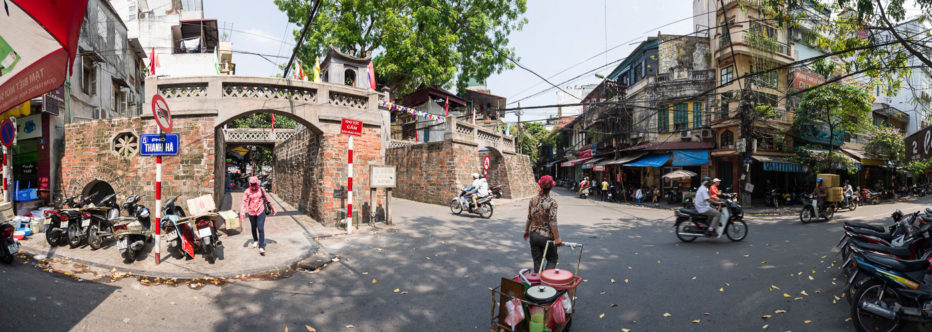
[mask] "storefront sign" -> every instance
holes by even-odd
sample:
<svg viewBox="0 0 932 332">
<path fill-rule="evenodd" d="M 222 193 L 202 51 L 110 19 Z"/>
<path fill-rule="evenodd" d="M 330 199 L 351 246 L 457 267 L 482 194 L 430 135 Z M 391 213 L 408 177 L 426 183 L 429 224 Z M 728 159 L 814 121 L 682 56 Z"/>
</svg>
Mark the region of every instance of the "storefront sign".
<svg viewBox="0 0 932 332">
<path fill-rule="evenodd" d="M 17 139 L 23 140 L 25 139 L 38 138 L 42 136 L 42 127 L 41 114 L 35 114 L 28 116 L 17 119 Z"/>
<path fill-rule="evenodd" d="M 142 134 L 139 138 L 139 154 L 142 156 L 169 156 L 178 155 L 179 135 L 175 133 L 170 133 L 168 134 Z"/>
<path fill-rule="evenodd" d="M 578 158 L 588 158 L 592 156 L 593 150 L 586 150 L 580 152 Z"/>
<path fill-rule="evenodd" d="M 801 69 L 797 69 L 793 71 L 792 87 L 799 90 L 803 90 L 809 87 L 821 84 L 827 81 L 823 77 L 816 74 Z"/>
<path fill-rule="evenodd" d="M 822 144 L 829 144 L 830 136 L 827 128 L 819 128 L 813 125 L 804 125 L 800 127 L 799 138 L 806 141 Z M 840 146 L 844 144 L 844 130 L 836 130 L 834 133 L 834 137 L 831 138 L 834 144 L 832 145 Z"/>
<path fill-rule="evenodd" d="M 593 171 L 597 172 L 601 172 L 605 171 L 605 166 L 603 165 L 597 165 L 593 167 Z"/>
<path fill-rule="evenodd" d="M 42 111 L 56 116 L 60 114 L 63 108 L 64 104 L 64 86 L 63 86 L 51 91 L 43 96 Z"/>
<path fill-rule="evenodd" d="M 906 145 L 906 160 L 909 161 L 920 160 L 924 161 L 930 158 L 930 152 L 932 152 L 932 126 L 929 126 L 907 137 L 905 141 Z"/>
</svg>

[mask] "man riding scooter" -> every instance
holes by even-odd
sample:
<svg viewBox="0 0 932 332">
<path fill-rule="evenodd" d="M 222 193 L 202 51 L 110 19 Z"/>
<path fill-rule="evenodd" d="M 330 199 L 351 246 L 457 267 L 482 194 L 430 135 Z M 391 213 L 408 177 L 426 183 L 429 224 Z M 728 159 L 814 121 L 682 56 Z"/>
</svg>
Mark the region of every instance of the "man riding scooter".
<svg viewBox="0 0 932 332">
<path fill-rule="evenodd" d="M 699 188 L 694 199 L 694 208 L 700 213 L 707 216 L 709 220 L 708 234 L 715 234 L 715 230 L 720 223 L 721 215 L 717 208 L 712 208 L 711 204 L 718 206 L 724 204 L 718 199 L 710 196 L 708 187 L 711 181 L 710 177 L 703 177 L 701 186 Z"/>
<path fill-rule="evenodd" d="M 823 184 L 823 178 L 817 178 L 815 188 L 813 194 L 815 197 L 817 204 L 814 209 L 816 212 L 816 217 L 819 217 L 819 212 L 821 207 L 824 206 L 827 195 L 827 189 Z"/>
<path fill-rule="evenodd" d="M 473 205 L 471 206 L 478 206 L 477 201 L 478 198 L 486 197 L 490 194 L 488 185 L 485 178 L 480 178 L 479 173 L 471 173 L 474 180 L 470 188 L 468 188 L 466 193 L 469 198 L 471 198 Z"/>
</svg>

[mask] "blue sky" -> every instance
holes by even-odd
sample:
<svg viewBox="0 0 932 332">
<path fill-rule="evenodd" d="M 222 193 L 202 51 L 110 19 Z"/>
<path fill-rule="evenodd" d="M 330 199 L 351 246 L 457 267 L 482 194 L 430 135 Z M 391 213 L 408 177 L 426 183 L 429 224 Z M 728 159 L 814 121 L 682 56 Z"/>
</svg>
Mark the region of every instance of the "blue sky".
<svg viewBox="0 0 932 332">
<path fill-rule="evenodd" d="M 588 0 L 571 1 L 547 0 L 528 0 L 527 23 L 523 30 L 512 34 L 511 43 L 520 58 L 521 64 L 556 83 L 561 82 L 604 64 L 622 58 L 648 36 L 657 34 L 658 30 L 666 34 L 689 33 L 692 29 L 692 1 L 676 0 L 654 0 L 648 1 L 614 0 L 610 1 Z M 266 58 L 280 64 L 286 63 L 294 46 L 292 30 L 301 28 L 287 23 L 287 18 L 271 1 L 217 0 L 204 0 L 205 17 L 217 19 L 221 30 L 232 25 L 230 36 L 234 50 L 247 51 L 279 56 Z M 492 93 L 509 98 L 509 102 L 542 90 L 550 86 L 528 72 L 517 68 L 489 77 L 487 84 Z M 233 61 L 237 64 L 237 75 L 254 76 L 271 76 L 281 72 L 277 65 L 257 56 L 234 53 Z M 556 90 L 552 89 L 535 97 L 522 101 L 521 106 L 556 104 Z M 556 113 L 555 109 L 527 110 L 523 119 L 540 119 Z M 588 75 L 564 85 L 580 85 L 600 81 L 593 75 Z M 606 39 L 609 48 L 623 45 L 607 53 L 585 62 L 580 62 L 606 50 Z M 578 63 L 578 65 L 555 77 L 550 76 Z M 684 21 L 663 27 L 659 27 L 678 20 Z M 609 67 L 601 73 L 607 73 L 613 67 Z M 514 120 L 512 115 L 505 120 Z"/>
</svg>

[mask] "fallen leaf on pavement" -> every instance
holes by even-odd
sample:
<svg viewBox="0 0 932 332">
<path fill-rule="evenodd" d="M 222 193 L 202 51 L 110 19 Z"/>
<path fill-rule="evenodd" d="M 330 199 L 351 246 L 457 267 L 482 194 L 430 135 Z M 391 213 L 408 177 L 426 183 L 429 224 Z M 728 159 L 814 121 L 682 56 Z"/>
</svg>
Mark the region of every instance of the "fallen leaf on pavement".
<svg viewBox="0 0 932 332">
<path fill-rule="evenodd" d="M 615 303 L 611 304 L 610 303 L 610 307 L 616 307 L 619 305 L 617 304 L 613 304 Z"/>
<path fill-rule="evenodd" d="M 766 324 L 762 326 L 762 329 L 767 329 L 768 328 L 768 324 Z"/>
<path fill-rule="evenodd" d="M 815 279 L 811 276 L 808 276 L 809 280 L 813 280 Z"/>
<path fill-rule="evenodd" d="M 630 329 L 624 328 L 622 328 L 622 332 L 630 332 Z"/>
<path fill-rule="evenodd" d="M 723 288 L 720 288 L 720 292 L 723 292 Z"/>
<path fill-rule="evenodd" d="M 810 295 L 804 290 L 799 293 L 806 296 Z"/>
<path fill-rule="evenodd" d="M 400 294 L 404 295 L 409 293 L 406 291 L 401 291 L 401 293 Z"/>
<path fill-rule="evenodd" d="M 630 281 L 628 279 L 624 279 L 624 281 L 626 284 Z"/>
<path fill-rule="evenodd" d="M 849 317 L 845 319 L 845 322 L 851 321 L 852 319 L 853 318 Z"/>
<path fill-rule="evenodd" d="M 766 264 L 766 261 L 761 261 L 761 264 Z"/>
<path fill-rule="evenodd" d="M 344 326 L 349 329 L 351 329 L 355 328 L 355 326 L 351 324 Z"/>
<path fill-rule="evenodd" d="M 318 331 L 314 328 L 308 325 L 305 325 L 306 328 L 308 332 L 316 332 Z"/>
<path fill-rule="evenodd" d="M 786 310 L 779 309 L 774 311 L 776 312 L 774 313 L 779 314 L 786 313 Z"/>
<path fill-rule="evenodd" d="M 803 299 L 803 297 L 795 297 L 794 300 L 795 301 Z"/>
<path fill-rule="evenodd" d="M 600 314 L 599 318 L 601 319 L 606 315 L 603 313 L 601 314 Z"/>
<path fill-rule="evenodd" d="M 772 317 L 772 316 L 768 314 L 769 315 L 765 315 L 761 316 L 763 320 L 764 319 L 767 319 Z"/>
<path fill-rule="evenodd" d="M 697 320 L 693 320 L 692 322 L 698 324 L 702 321 L 699 319 L 695 319 Z"/>
<path fill-rule="evenodd" d="M 783 296 L 787 298 L 791 298 L 792 296 L 787 293 L 784 293 Z"/>
<path fill-rule="evenodd" d="M 705 312 L 707 313 L 703 313 L 703 315 L 708 316 L 711 314 L 709 313 Z"/>
<path fill-rule="evenodd" d="M 603 295 L 607 293 L 604 291 L 602 291 L 601 290 L 600 295 Z"/>
<path fill-rule="evenodd" d="M 613 279 L 610 279 L 610 282 L 613 284 L 616 282 L 615 279 L 611 278 Z"/>
<path fill-rule="evenodd" d="M 377 284 L 377 280 L 376 279 L 372 279 L 371 283 L 375 284 L 376 282 Z"/>
<path fill-rule="evenodd" d="M 400 291 L 401 290 L 397 288 L 392 291 L 395 293 L 399 293 Z"/>
<path fill-rule="evenodd" d="M 696 276 L 694 276 L 690 279 L 695 280 L 696 280 Z"/>
<path fill-rule="evenodd" d="M 809 324 L 813 321 L 809 320 L 805 320 L 804 322 L 805 324 Z"/>
<path fill-rule="evenodd" d="M 780 289 L 779 287 L 775 285 L 771 285 L 772 288 L 775 289 L 779 290 Z"/>
<path fill-rule="evenodd" d="M 665 313 L 664 312 L 663 317 L 670 317 L 673 316 L 669 313 Z"/>
<path fill-rule="evenodd" d="M 657 263 L 660 264 L 661 264 L 661 260 L 658 260 Z"/>
</svg>

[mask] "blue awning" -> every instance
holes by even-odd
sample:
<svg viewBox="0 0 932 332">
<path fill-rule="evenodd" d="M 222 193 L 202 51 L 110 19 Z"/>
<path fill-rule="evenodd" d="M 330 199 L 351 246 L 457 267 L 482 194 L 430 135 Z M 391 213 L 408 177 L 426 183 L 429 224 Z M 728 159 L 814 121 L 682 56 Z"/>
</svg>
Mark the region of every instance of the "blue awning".
<svg viewBox="0 0 932 332">
<path fill-rule="evenodd" d="M 792 173 L 806 173 L 801 164 L 788 162 L 786 157 L 761 155 L 754 155 L 752 158 L 757 161 L 762 163 L 762 167 L 763 171 L 783 172 Z"/>
<path fill-rule="evenodd" d="M 709 163 L 709 151 L 693 151 L 675 150 L 673 153 L 673 157 L 672 166 L 686 166 L 703 165 Z"/>
<path fill-rule="evenodd" d="M 652 154 L 639 159 L 633 162 L 625 164 L 622 166 L 631 167 L 660 167 L 667 163 L 670 158 L 671 154 Z"/>
</svg>

